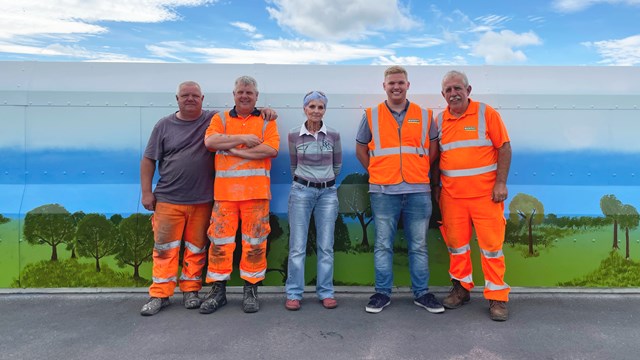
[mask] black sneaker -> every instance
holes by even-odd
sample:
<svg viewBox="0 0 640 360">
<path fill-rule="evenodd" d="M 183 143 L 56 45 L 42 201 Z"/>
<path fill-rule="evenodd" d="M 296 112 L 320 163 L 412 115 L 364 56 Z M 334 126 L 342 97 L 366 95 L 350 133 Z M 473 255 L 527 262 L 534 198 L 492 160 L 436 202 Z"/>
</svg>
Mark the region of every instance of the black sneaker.
<svg viewBox="0 0 640 360">
<path fill-rule="evenodd" d="M 197 291 L 194 291 L 190 292 L 184 292 L 183 295 L 183 303 L 186 309 L 194 309 L 199 308 L 202 302 L 202 299 L 198 297 L 198 293 Z"/>
<path fill-rule="evenodd" d="M 169 298 L 165 298 L 151 297 L 147 303 L 143 305 L 140 313 L 144 316 L 151 316 L 157 314 L 161 310 L 166 307 L 170 305 L 170 301 Z"/>
<path fill-rule="evenodd" d="M 244 295 L 243 298 L 243 311 L 246 313 L 254 313 L 259 311 L 259 305 L 257 293 L 257 285 L 253 284 L 249 285 L 244 285 L 243 290 Z"/>
<path fill-rule="evenodd" d="M 384 307 L 389 306 L 391 302 L 390 297 L 380 293 L 376 293 L 370 297 L 370 302 L 365 306 L 365 311 L 369 313 L 378 313 L 382 311 Z"/>
<path fill-rule="evenodd" d="M 432 293 L 427 293 L 422 296 L 418 298 L 414 299 L 414 304 L 425 309 L 431 313 L 443 313 L 445 310 L 444 306 L 437 299 Z"/>
<path fill-rule="evenodd" d="M 205 297 L 205 299 L 200 306 L 199 312 L 202 314 L 209 314 L 214 312 L 223 306 L 227 304 L 226 293 L 226 284 L 223 282 L 214 282 L 212 288 Z"/>
</svg>

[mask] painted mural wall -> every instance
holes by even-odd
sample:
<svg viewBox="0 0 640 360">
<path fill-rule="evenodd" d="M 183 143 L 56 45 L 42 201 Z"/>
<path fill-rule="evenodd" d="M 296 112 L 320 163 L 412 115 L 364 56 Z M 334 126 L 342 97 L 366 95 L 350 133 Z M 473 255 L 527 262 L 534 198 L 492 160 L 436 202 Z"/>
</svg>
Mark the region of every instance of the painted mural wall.
<svg viewBox="0 0 640 360">
<path fill-rule="evenodd" d="M 162 116 L 177 110 L 174 95 L 177 84 L 185 80 L 199 81 L 205 95 L 204 107 L 221 110 L 232 107 L 233 80 L 243 74 L 257 78 L 260 92 L 258 106 L 270 106 L 279 113 L 278 126 L 281 135 L 303 122 L 302 95 L 313 89 L 324 91 L 330 99 L 324 121 L 341 132 L 345 164 L 338 181 L 340 211 L 335 234 L 335 285 L 373 285 L 373 224 L 368 198 L 365 172 L 355 157 L 355 133 L 364 109 L 385 100 L 382 85 L 384 66 L 314 66 L 60 63 L 4 62 L 0 64 L 0 288 L 51 287 L 115 287 L 146 286 L 150 283 L 153 239 L 148 212 L 140 206 L 139 160 L 154 123 Z M 498 108 L 510 133 L 514 157 L 508 183 L 510 195 L 506 203 L 507 234 L 504 249 L 507 266 L 506 281 L 512 286 L 640 287 L 640 279 L 640 99 L 640 68 L 626 67 L 458 67 L 468 74 L 473 89 L 471 97 Z M 273 160 L 271 218 L 266 285 L 284 285 L 288 249 L 287 198 L 291 180 L 285 135 L 279 156 Z M 438 113 L 446 104 L 439 93 L 441 76 L 451 68 L 437 67 L 408 67 L 410 83 L 409 99 Z M 448 285 L 448 255 L 436 225 L 439 214 L 435 210 L 428 236 L 432 286 Z M 401 228 L 396 239 L 394 264 L 395 284 L 401 287 L 409 284 L 407 248 Z M 306 270 L 308 285 L 315 283 L 315 234 L 311 229 Z M 477 245 L 474 241 L 474 281 L 483 284 Z M 231 283 L 240 284 L 237 273 Z"/>
</svg>

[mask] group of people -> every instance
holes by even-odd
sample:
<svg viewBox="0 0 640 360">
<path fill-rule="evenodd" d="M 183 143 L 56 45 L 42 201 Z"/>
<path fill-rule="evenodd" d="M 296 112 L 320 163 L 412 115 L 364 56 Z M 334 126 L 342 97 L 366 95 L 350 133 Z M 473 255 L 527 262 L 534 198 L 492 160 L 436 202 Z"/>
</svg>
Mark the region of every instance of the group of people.
<svg viewBox="0 0 640 360">
<path fill-rule="evenodd" d="M 508 195 L 506 183 L 511 160 L 510 140 L 499 113 L 489 105 L 472 100 L 468 77 L 462 72 L 452 70 L 443 76 L 441 93 L 449 106 L 438 115 L 406 99 L 410 84 L 407 71 L 402 66 L 390 66 L 384 73 L 383 87 L 387 100 L 365 111 L 356 134 L 356 157 L 369 174 L 369 190 L 375 230 L 374 258 L 375 292 L 365 307 L 365 312 L 378 313 L 390 305 L 393 282 L 393 245 L 400 218 L 408 244 L 409 268 L 414 304 L 432 313 L 458 308 L 470 300 L 470 291 L 474 286 L 469 242 L 475 229 L 485 281 L 484 296 L 488 301 L 491 320 L 504 321 L 508 319 L 507 301 L 510 288 L 504 281 L 505 261 L 502 249 L 505 233 L 504 202 Z M 202 110 L 203 94 L 198 84 L 190 81 L 180 84 L 176 94 L 179 110 L 159 121 L 153 129 L 141 163 L 142 205 L 153 213 L 154 247 L 150 298 L 141 311 L 141 315 L 154 315 L 167 306 L 177 283 L 182 291 L 184 307 L 210 314 L 226 304 L 226 283 L 232 271 L 237 229 L 241 223 L 242 253 L 239 267 L 240 276 L 244 281 L 242 309 L 248 313 L 259 311 L 258 285 L 265 277 L 267 267 L 266 250 L 269 225 L 270 175 L 271 161 L 278 153 L 280 140 L 273 109 L 256 109 L 259 91 L 256 79 L 243 75 L 236 80 L 233 91 L 235 106 L 229 111 L 219 112 Z M 323 121 L 329 99 L 322 91 L 311 91 L 303 97 L 304 123 L 290 130 L 288 136 L 292 181 L 288 204 L 290 235 L 285 308 L 293 311 L 300 310 L 305 285 L 304 274 L 308 232 L 312 215 L 315 222 L 317 250 L 317 271 L 316 292 L 321 305 L 328 309 L 337 307 L 333 284 L 333 249 L 335 224 L 338 214 L 336 179 L 342 167 L 341 134 Z M 441 302 L 428 290 L 429 276 L 427 234 L 434 198 L 442 213 L 441 231 L 450 256 L 451 291 Z M 208 241 L 209 241 L 206 281 L 213 286 L 204 298 L 199 297 Z M 184 241 L 182 273 L 177 279 L 179 253 Z M 157 164 L 159 179 L 154 191 L 151 184 Z"/>
</svg>

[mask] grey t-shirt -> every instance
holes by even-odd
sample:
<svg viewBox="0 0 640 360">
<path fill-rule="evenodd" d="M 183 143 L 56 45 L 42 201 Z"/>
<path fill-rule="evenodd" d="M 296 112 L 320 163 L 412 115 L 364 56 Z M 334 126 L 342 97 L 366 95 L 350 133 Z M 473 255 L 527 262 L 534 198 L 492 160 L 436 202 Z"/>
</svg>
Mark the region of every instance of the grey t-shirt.
<svg viewBox="0 0 640 360">
<path fill-rule="evenodd" d="M 369 192 L 374 193 L 382 193 L 391 195 L 424 192 L 430 192 L 430 186 L 426 184 L 411 184 L 404 181 L 398 184 L 390 185 L 369 184 Z M 356 135 L 357 146 L 367 146 L 372 139 L 372 133 L 368 123 L 368 120 L 365 112 L 360 122 Z M 401 128 L 410 103 L 407 99 L 405 108 L 400 112 L 396 112 L 389 108 L 385 100 L 385 104 Z M 432 121 L 429 136 L 432 141 L 438 138 L 437 129 L 433 120 Z"/>
<path fill-rule="evenodd" d="M 165 202 L 175 204 L 199 204 L 213 201 L 214 161 L 214 155 L 207 150 L 204 144 L 204 136 L 212 117 L 218 111 L 211 111 L 205 110 L 198 119 L 191 121 L 184 121 L 177 118 L 175 113 L 167 116 L 158 121 L 153 129 L 144 153 L 145 157 L 157 161 L 158 165 L 159 180 L 154 190 L 154 194 L 158 202 Z"/>
</svg>

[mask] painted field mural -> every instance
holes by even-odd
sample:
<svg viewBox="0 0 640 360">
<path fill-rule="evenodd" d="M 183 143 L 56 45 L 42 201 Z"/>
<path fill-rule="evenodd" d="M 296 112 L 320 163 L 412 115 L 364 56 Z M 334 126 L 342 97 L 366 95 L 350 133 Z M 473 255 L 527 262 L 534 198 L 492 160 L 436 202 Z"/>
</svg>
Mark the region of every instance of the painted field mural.
<svg viewBox="0 0 640 360">
<path fill-rule="evenodd" d="M 177 110 L 174 94 L 177 84 L 185 80 L 199 81 L 205 95 L 204 108 L 225 109 L 231 105 L 233 80 L 243 74 L 257 78 L 260 92 L 258 105 L 272 107 L 279 113 L 278 126 L 281 134 L 303 122 L 302 96 L 310 90 L 320 89 L 330 98 L 324 121 L 341 132 L 345 164 L 337 182 L 340 210 L 335 229 L 335 285 L 373 285 L 374 228 L 368 194 L 368 176 L 355 157 L 355 132 L 364 108 L 383 101 L 382 80 L 383 66 L 314 66 L 47 63 L 7 62 L 0 69 L 0 271 L 0 288 L 143 287 L 150 285 L 153 239 L 151 215 L 140 206 L 139 160 L 154 123 L 161 117 Z M 500 112 L 511 136 L 513 159 L 508 182 L 509 197 L 505 203 L 507 283 L 516 287 L 640 287 L 640 68 L 459 67 L 466 72 L 473 87 L 471 98 L 489 103 Z M 285 136 L 271 173 L 272 192 L 266 285 L 284 285 L 287 272 L 288 239 L 287 200 L 291 177 Z M 409 99 L 438 113 L 446 105 L 439 92 L 440 77 L 452 67 L 408 67 L 410 84 Z M 435 206 L 428 234 L 431 286 L 448 286 L 448 253 L 438 229 L 439 212 Z M 407 244 L 399 228 L 394 250 L 395 285 L 409 286 Z M 312 220 L 307 251 L 306 284 L 315 283 L 315 231 Z M 475 283 L 483 284 L 477 242 L 472 242 Z M 230 284 L 242 284 L 236 271 Z M 240 253 L 233 258 L 237 270 Z"/>
</svg>

